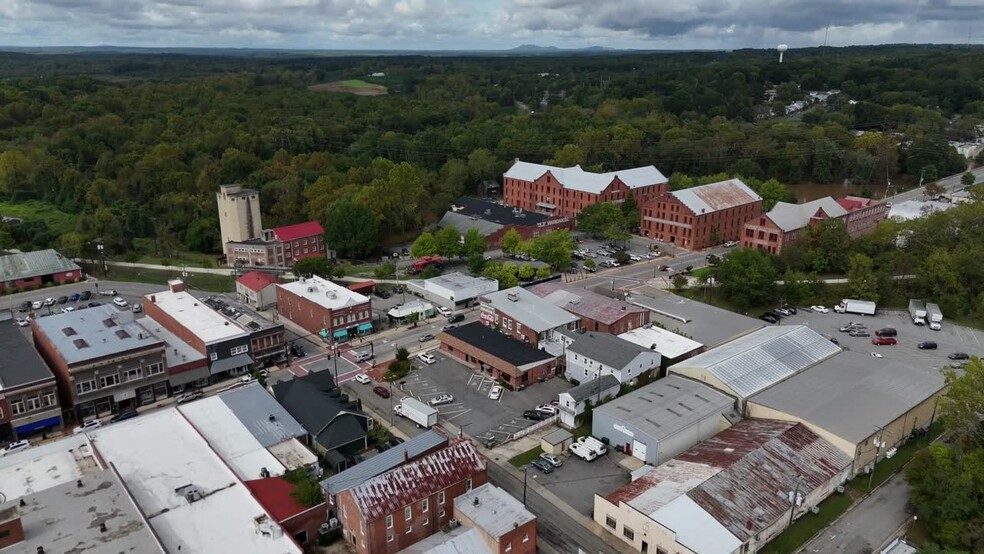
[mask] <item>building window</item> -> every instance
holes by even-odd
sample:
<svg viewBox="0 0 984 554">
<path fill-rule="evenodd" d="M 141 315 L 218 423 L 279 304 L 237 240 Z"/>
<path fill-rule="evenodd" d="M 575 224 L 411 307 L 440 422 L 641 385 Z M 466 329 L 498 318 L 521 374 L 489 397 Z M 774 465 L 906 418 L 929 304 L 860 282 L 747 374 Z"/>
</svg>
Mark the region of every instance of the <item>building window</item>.
<svg viewBox="0 0 984 554">
<path fill-rule="evenodd" d="M 217 353 L 213 351 L 211 351 L 209 357 L 211 361 L 216 361 L 218 357 Z"/>
<path fill-rule="evenodd" d="M 440 518 L 444 518 L 445 516 L 445 512 L 442 508 L 442 510 L 440 510 L 439 515 Z"/>
<path fill-rule="evenodd" d="M 394 524 L 394 519 L 392 514 L 386 516 L 386 529 L 392 529 Z"/>
<path fill-rule="evenodd" d="M 529 541 L 529 534 L 527 533 L 524 534 L 523 543 L 525 543 Z"/>
<path fill-rule="evenodd" d="M 234 347 L 230 350 L 230 355 L 234 356 L 236 355 L 248 353 L 249 349 L 248 345 L 242 345 Z"/>
<path fill-rule="evenodd" d="M 133 368 L 124 371 L 122 375 L 124 382 L 127 382 L 140 379 L 142 375 L 140 368 Z"/>
<path fill-rule="evenodd" d="M 421 505 L 421 510 L 426 513 L 429 509 L 429 499 L 426 498 L 422 500 Z"/>
<path fill-rule="evenodd" d="M 95 382 L 94 380 L 84 381 L 76 382 L 76 389 L 78 394 L 82 394 L 90 392 L 96 389 Z"/>
<path fill-rule="evenodd" d="M 388 535 L 387 540 L 387 542 L 393 542 L 394 540 L 394 535 Z"/>
<path fill-rule="evenodd" d="M 512 546 L 510 541 L 506 546 L 504 550 L 506 551 L 504 552 L 509 552 L 512 550 Z"/>
<path fill-rule="evenodd" d="M 623 535 L 626 539 L 631 540 L 629 541 L 634 540 L 634 531 L 630 528 L 624 525 L 623 530 Z"/>
<path fill-rule="evenodd" d="M 465 481 L 466 487 L 466 491 L 470 491 L 472 488 L 472 480 L 471 478 L 467 478 Z"/>
<path fill-rule="evenodd" d="M 412 527 L 408 525 L 406 529 L 405 534 L 410 534 L 412 531 Z"/>
<path fill-rule="evenodd" d="M 445 492 L 443 491 L 439 491 L 438 494 L 438 504 L 443 506 L 445 502 Z"/>
<path fill-rule="evenodd" d="M 100 387 L 103 388 L 115 386 L 120 384 L 120 378 L 119 374 L 113 374 L 101 377 L 100 378 Z"/>
<path fill-rule="evenodd" d="M 405 519 L 405 520 L 409 521 L 412 517 L 412 510 L 411 506 L 407 506 L 404 511 Z"/>
<path fill-rule="evenodd" d="M 16 400 L 10 402 L 10 407 L 13 414 L 17 415 L 25 411 L 24 404 L 22 400 Z"/>
<path fill-rule="evenodd" d="M 612 529 L 616 529 L 617 525 L 617 521 L 613 518 L 610 516 L 606 516 L 606 525 Z"/>
</svg>

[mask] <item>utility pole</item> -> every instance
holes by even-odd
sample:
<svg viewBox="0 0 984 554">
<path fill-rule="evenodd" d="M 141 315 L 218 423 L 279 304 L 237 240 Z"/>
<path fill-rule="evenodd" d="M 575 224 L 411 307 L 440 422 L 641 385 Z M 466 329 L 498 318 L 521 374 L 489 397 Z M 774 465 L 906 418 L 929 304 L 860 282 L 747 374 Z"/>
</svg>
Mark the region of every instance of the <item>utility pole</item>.
<svg viewBox="0 0 984 554">
<path fill-rule="evenodd" d="M 524 477 L 523 482 L 523 504 L 526 508 L 527 498 L 527 479 L 529 463 L 523 466 Z"/>
<path fill-rule="evenodd" d="M 792 526 L 795 512 L 795 509 L 802 504 L 802 497 L 799 493 L 801 482 L 801 478 L 797 477 L 795 488 L 791 491 L 787 491 L 787 498 L 790 504 L 790 514 L 786 532 L 788 533 L 789 528 Z M 785 551 L 789 551 L 788 542 L 787 542 Z M 787 533 L 787 541 L 791 538 Z"/>
</svg>

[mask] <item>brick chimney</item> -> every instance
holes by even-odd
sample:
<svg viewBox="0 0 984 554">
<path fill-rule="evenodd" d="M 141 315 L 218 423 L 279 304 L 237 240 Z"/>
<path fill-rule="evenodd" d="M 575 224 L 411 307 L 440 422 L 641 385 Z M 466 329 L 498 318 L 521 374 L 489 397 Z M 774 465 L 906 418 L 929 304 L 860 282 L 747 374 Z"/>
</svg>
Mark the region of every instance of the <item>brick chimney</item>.
<svg viewBox="0 0 984 554">
<path fill-rule="evenodd" d="M 182 292 L 186 290 L 185 284 L 182 280 L 178 279 L 174 279 L 169 281 L 168 282 L 169 289 L 173 293 Z"/>
</svg>

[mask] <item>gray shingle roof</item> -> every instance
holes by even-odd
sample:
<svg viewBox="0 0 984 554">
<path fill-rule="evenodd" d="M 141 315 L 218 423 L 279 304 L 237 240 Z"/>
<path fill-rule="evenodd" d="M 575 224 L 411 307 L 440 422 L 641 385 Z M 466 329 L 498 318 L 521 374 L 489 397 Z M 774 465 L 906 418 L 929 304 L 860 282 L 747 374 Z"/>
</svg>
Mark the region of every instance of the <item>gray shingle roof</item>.
<svg viewBox="0 0 984 554">
<path fill-rule="evenodd" d="M 0 282 L 12 281 L 32 277 L 79 270 L 79 266 L 55 250 L 51 249 L 0 256 Z"/>
<path fill-rule="evenodd" d="M 580 384 L 564 392 L 572 397 L 578 403 L 600 392 L 603 393 L 611 388 L 620 387 L 620 383 L 614 375 L 610 374 L 605 374 L 600 379 L 600 384 L 597 378 Z"/>
<path fill-rule="evenodd" d="M 728 180 L 676 191 L 670 193 L 689 208 L 696 216 L 750 203 L 761 200 L 760 196 L 738 179 L 730 179 Z"/>
<path fill-rule="evenodd" d="M 813 215 L 821 208 L 828 217 L 835 218 L 845 216 L 848 212 L 829 195 L 803 204 L 791 204 L 779 201 L 772 210 L 766 214 L 780 229 L 787 232 L 802 228 L 809 224 Z"/>
<path fill-rule="evenodd" d="M 253 383 L 217 395 L 265 449 L 291 438 L 304 437 L 308 433 L 295 418 L 281 405 L 258 383 Z"/>
<path fill-rule="evenodd" d="M 767 327 L 669 367 L 669 371 L 686 375 L 703 370 L 712 375 L 741 398 L 746 398 L 807 368 L 838 353 L 842 350 L 827 338 L 803 325 Z"/>
<path fill-rule="evenodd" d="M 582 333 L 565 333 L 566 335 L 574 338 L 574 342 L 568 346 L 567 350 L 616 369 L 622 369 L 641 353 L 649 351 L 649 349 L 607 333 L 591 332 Z"/>
<path fill-rule="evenodd" d="M 20 328 L 8 322 L 3 322 L 0 326 L 0 350 L 3 354 L 0 358 L 0 390 L 8 389 L 27 384 L 54 378 L 52 373 L 43 361 L 31 342 L 25 337 Z"/>
</svg>

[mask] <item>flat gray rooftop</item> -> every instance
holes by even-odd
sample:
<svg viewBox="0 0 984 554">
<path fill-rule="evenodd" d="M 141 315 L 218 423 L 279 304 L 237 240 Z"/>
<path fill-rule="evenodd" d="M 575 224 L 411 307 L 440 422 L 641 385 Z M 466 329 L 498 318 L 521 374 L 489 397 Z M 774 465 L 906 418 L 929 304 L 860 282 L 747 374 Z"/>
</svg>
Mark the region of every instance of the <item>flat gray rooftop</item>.
<svg viewBox="0 0 984 554">
<path fill-rule="evenodd" d="M 26 540 L 15 545 L 15 552 L 35 553 L 42 546 L 46 552 L 83 552 L 95 554 L 146 553 L 164 553 L 165 551 L 152 532 L 147 522 L 125 489 L 118 475 L 111 468 L 89 476 L 22 497 L 26 505 L 21 507 L 18 500 L 12 500 L 3 506 L 0 511 L 11 509 L 19 511 Z M 100 528 L 105 524 L 105 532 Z"/>
<path fill-rule="evenodd" d="M 796 417 L 855 444 L 875 434 L 875 427 L 888 424 L 941 390 L 944 385 L 944 378 L 938 369 L 922 369 L 882 359 L 874 359 L 867 354 L 845 351 L 779 383 L 749 398 L 747 402 L 771 408 Z"/>
<path fill-rule="evenodd" d="M 649 295 L 639 292 L 649 290 L 645 288 L 633 291 L 626 301 L 633 304 L 652 310 L 651 320 L 669 331 L 688 337 L 710 348 L 717 346 L 761 328 L 765 325 L 762 321 L 713 306 L 676 295 L 653 289 Z"/>
<path fill-rule="evenodd" d="M 74 364 L 132 351 L 161 346 L 165 343 L 134 322 L 132 311 L 120 312 L 110 305 L 103 305 L 91 308 L 39 318 L 35 324 L 53 344 L 67 364 Z"/>
<path fill-rule="evenodd" d="M 3 322 L 0 326 L 0 350 L 3 354 L 0 358 L 0 391 L 32 383 L 55 378 L 34 347 L 31 340 L 25 337 L 20 328 L 8 322 Z"/>
</svg>

